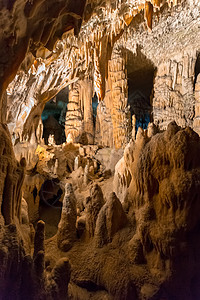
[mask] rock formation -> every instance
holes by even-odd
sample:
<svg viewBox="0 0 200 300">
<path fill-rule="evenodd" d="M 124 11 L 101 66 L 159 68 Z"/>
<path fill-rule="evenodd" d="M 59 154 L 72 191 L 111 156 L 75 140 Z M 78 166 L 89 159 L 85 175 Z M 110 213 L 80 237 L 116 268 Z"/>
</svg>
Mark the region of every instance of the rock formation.
<svg viewBox="0 0 200 300">
<path fill-rule="evenodd" d="M 13 138 L 21 141 L 30 140 L 32 135 L 36 135 L 33 140 L 39 141 L 39 133 L 34 133 L 40 124 L 40 117 L 45 104 L 66 86 L 70 87 L 70 101 L 68 108 L 66 123 L 66 134 L 72 131 L 76 138 L 86 131 L 88 144 L 92 143 L 94 136 L 96 141 L 106 146 L 116 145 L 118 147 L 127 143 L 127 137 L 122 141 L 118 141 L 124 133 L 129 138 L 131 117 L 129 116 L 127 79 L 137 76 L 142 73 L 141 79 L 149 69 L 151 64 L 156 72 L 154 84 L 151 88 L 154 92 L 149 104 L 153 114 L 154 122 L 165 129 L 168 123 L 175 119 L 179 126 L 193 126 L 195 106 L 195 99 L 193 93 L 193 79 L 195 75 L 195 66 L 198 56 L 199 40 L 195 34 L 198 24 L 198 8 L 193 11 L 192 22 L 188 12 L 191 10 L 192 4 L 190 0 L 184 7 L 180 5 L 179 10 L 174 10 L 169 23 L 167 8 L 164 2 L 153 2 L 157 17 L 161 19 L 160 24 L 154 16 L 151 27 L 152 5 L 146 7 L 145 17 L 149 26 L 152 30 L 151 34 L 144 31 L 142 35 L 134 28 L 146 26 L 139 11 L 144 8 L 143 2 L 138 8 L 129 1 L 118 5 L 119 17 L 115 18 L 118 11 L 113 9 L 114 3 L 110 6 L 110 26 L 108 22 L 107 7 L 100 8 L 97 3 L 96 7 L 88 3 L 84 17 L 84 19 L 90 10 L 91 16 L 88 26 L 84 25 L 80 30 L 80 34 L 76 39 L 70 31 L 55 46 L 53 52 L 41 47 L 36 52 L 36 60 L 30 53 L 23 63 L 20 71 L 8 88 L 6 101 L 10 104 L 7 119 Z M 92 123 L 91 96 L 95 93 L 98 79 L 97 72 L 101 78 L 99 87 L 101 91 L 96 93 L 103 102 L 99 105 L 98 110 L 96 129 Z M 172 31 L 179 37 L 176 42 L 176 47 L 174 46 Z M 26 84 L 28 90 L 26 94 L 21 87 Z M 95 18 L 95 14 L 101 14 L 98 23 Z M 187 33 L 183 35 L 184 26 L 188 26 Z M 181 52 L 181 44 L 186 44 L 185 50 Z M 181 7 L 185 14 L 185 19 L 180 12 Z M 161 17 L 157 14 L 160 7 L 162 13 Z M 159 35 L 159 39 L 154 50 L 155 41 Z M 176 26 L 176 20 L 180 21 L 180 26 Z M 103 30 L 107 30 L 104 34 L 107 39 L 103 37 Z M 132 63 L 141 59 L 141 63 Z M 112 98 L 116 99 L 116 103 L 112 103 Z M 99 58 L 99 64 L 95 63 Z M 96 13 L 92 15 L 93 9 Z M 168 54 L 165 49 L 169 49 Z M 165 121 L 161 120 L 165 116 Z"/>
<path fill-rule="evenodd" d="M 106 244 L 112 241 L 113 235 L 126 225 L 127 221 L 126 216 L 124 212 L 121 204 L 119 200 L 114 193 L 113 193 L 102 208 L 99 214 L 96 225 L 95 236 L 96 244 L 99 248 Z"/>
<path fill-rule="evenodd" d="M 2 0 L 0 6 L 0 205 L 0 300 L 47 299 L 98 299 L 195 300 L 200 299 L 200 257 L 199 253 L 200 239 L 200 136 L 200 41 L 199 37 L 200 15 L 200 4 L 198 0 L 99 0 L 95 1 L 67 0 L 52 1 L 36 0 Z M 53 104 L 53 110 L 63 96 L 65 97 L 60 108 L 44 118 L 46 107 Z"/>
<path fill-rule="evenodd" d="M 26 164 L 26 162 L 24 158 L 21 159 L 20 163 L 16 161 L 14 154 L 10 137 L 8 129 L 5 124 L 1 124 L 0 130 L 1 138 L 1 181 L 1 199 L 0 201 L 2 210 L 1 221 L 2 226 L 5 222 L 6 225 L 13 223 L 17 220 L 21 223 L 21 196 L 22 198 L 21 190 L 23 182 L 24 176 L 24 171 Z"/>
<path fill-rule="evenodd" d="M 199 129 L 200 123 L 200 119 L 199 121 L 200 114 L 199 116 L 200 112 L 200 103 L 199 105 L 200 101 L 200 77 L 198 74 L 197 79 L 195 86 L 195 112 L 194 125 L 194 129 L 199 135 L 200 131 L 200 127 Z"/>
<path fill-rule="evenodd" d="M 76 200 L 73 191 L 72 185 L 67 183 L 65 187 L 65 195 L 63 201 L 63 205 L 61 218 L 60 222 L 58 226 L 57 239 L 58 247 L 63 251 L 68 251 L 72 246 L 76 238 L 76 219 L 77 215 L 76 208 Z"/>
<path fill-rule="evenodd" d="M 89 237 L 93 237 L 95 231 L 97 218 L 99 213 L 101 209 L 104 204 L 103 194 L 101 188 L 96 184 L 90 191 L 90 198 L 89 196 L 86 200 L 86 230 L 88 231 Z"/>
</svg>

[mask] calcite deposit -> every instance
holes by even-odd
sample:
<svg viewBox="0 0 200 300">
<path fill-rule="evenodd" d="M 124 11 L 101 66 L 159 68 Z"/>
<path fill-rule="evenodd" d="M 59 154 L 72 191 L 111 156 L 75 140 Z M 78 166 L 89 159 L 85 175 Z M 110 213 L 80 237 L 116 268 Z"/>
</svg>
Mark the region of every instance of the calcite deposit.
<svg viewBox="0 0 200 300">
<path fill-rule="evenodd" d="M 57 239 L 58 246 L 61 250 L 66 251 L 68 251 L 72 246 L 76 238 L 76 220 L 77 216 L 76 207 L 76 199 L 74 194 L 73 191 L 72 185 L 67 183 L 65 187 L 65 195 L 63 201 L 62 213 L 60 222 L 58 226 Z"/>
<path fill-rule="evenodd" d="M 0 209 L 0 300 L 65 300 L 69 299 L 84 300 L 90 299 L 127 300 L 200 300 L 200 158 L 200 4 L 198 0 L 57 0 L 2 0 L 0 6 Z"/>
</svg>

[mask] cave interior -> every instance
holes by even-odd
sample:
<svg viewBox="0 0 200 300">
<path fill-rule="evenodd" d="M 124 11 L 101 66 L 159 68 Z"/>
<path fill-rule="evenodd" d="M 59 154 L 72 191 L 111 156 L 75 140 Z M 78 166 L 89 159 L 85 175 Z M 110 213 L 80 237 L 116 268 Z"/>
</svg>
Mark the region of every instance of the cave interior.
<svg viewBox="0 0 200 300">
<path fill-rule="evenodd" d="M 200 295 L 200 129 L 200 2 L 196 0 L 58 0 L 0 0 L 0 220 L 0 300 L 200 300 Z"/>
</svg>

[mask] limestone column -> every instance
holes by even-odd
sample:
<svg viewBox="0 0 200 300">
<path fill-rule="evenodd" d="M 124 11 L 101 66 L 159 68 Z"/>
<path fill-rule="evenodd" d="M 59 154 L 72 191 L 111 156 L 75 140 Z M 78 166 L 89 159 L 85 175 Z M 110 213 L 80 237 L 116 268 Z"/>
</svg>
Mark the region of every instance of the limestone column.
<svg viewBox="0 0 200 300">
<path fill-rule="evenodd" d="M 76 138 L 82 134 L 83 130 L 83 114 L 81 109 L 79 85 L 79 83 L 75 82 L 77 83 L 72 84 L 69 89 L 69 103 L 68 101 L 66 116 L 65 127 L 66 141 L 68 137 L 69 136 L 73 137 L 72 138 L 74 142 Z"/>
<path fill-rule="evenodd" d="M 196 99 L 195 106 L 195 116 L 193 125 L 193 129 L 200 135 L 200 73 L 197 78 L 196 84 L 195 87 L 195 101 Z"/>
<path fill-rule="evenodd" d="M 83 107 L 84 113 L 84 131 L 86 134 L 88 142 L 88 144 L 93 144 L 94 142 L 94 132 L 93 113 L 92 103 L 93 89 L 93 84 L 91 80 L 89 79 L 85 79 L 85 80 L 81 82 L 81 95 L 84 108 Z"/>
<path fill-rule="evenodd" d="M 130 130 L 131 126 L 129 110 L 127 106 L 128 100 L 128 93 L 127 80 L 125 68 L 125 59 L 123 58 L 121 53 L 117 51 L 113 51 L 112 57 L 109 63 L 109 75 L 112 83 L 111 90 L 111 95 L 113 104 L 112 105 L 112 109 L 111 114 L 113 126 L 113 140 L 115 148 L 124 148 L 128 142 L 130 134 Z"/>
</svg>

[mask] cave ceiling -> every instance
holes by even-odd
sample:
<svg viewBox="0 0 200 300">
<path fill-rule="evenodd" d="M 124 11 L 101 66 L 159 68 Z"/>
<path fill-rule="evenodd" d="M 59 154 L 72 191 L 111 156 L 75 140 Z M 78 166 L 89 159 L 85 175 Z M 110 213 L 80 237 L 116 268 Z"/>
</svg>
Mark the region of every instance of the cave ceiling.
<svg viewBox="0 0 200 300">
<path fill-rule="evenodd" d="M 101 68 L 101 61 L 102 47 L 106 47 L 108 43 L 112 47 L 122 34 L 127 33 L 126 29 L 143 10 L 142 17 L 146 19 L 147 27 L 152 29 L 152 20 L 153 10 L 158 17 L 160 11 L 167 3 L 171 8 L 171 4 L 177 5 L 177 1 L 168 1 L 152 0 L 151 2 L 145 1 L 94 1 L 83 1 L 77 0 L 75 1 L 5 1 L 1 4 L 1 51 L 0 55 L 1 59 L 1 75 L 2 88 L 5 89 L 9 83 L 14 77 L 25 56 L 29 58 L 27 62 L 27 68 L 33 61 L 33 57 L 38 59 L 41 57 L 47 67 L 57 59 L 62 59 L 61 53 L 65 51 L 69 61 L 68 66 L 73 74 L 75 66 L 79 70 L 75 71 L 77 76 L 83 70 L 87 73 L 91 61 L 93 61 L 93 68 Z M 101 80 L 99 74 L 96 74 L 96 81 Z M 103 96 L 99 90 L 99 98 Z M 31 61 L 29 51 L 33 56 Z M 69 34 L 62 36 L 66 32 L 70 32 Z M 75 61 L 78 66 L 74 65 Z"/>
<path fill-rule="evenodd" d="M 143 68 L 156 67 L 165 58 L 184 46 L 192 48 L 192 44 L 200 44 L 198 29 L 200 23 L 198 7 L 193 10 L 191 16 L 188 7 L 193 5 L 192 1 L 167 1 L 153 0 L 149 2 L 143 0 L 139 1 L 122 0 L 116 1 L 78 1 L 62 1 L 56 2 L 56 11 L 54 1 L 25 1 L 3 1 L 1 13 L 1 56 L 0 67 L 1 89 L 4 90 L 7 86 L 8 104 L 7 120 L 11 123 L 16 122 L 16 118 L 22 118 L 24 122 L 33 108 L 39 106 L 41 111 L 46 103 L 60 91 L 67 86 L 79 80 L 90 78 L 93 82 L 93 94 L 95 91 L 100 101 L 105 97 L 105 82 L 108 70 L 108 63 L 114 48 L 125 53 L 128 73 L 131 73 Z M 138 57 L 148 57 L 144 61 Z M 26 86 L 26 93 L 23 92 Z"/>
</svg>

